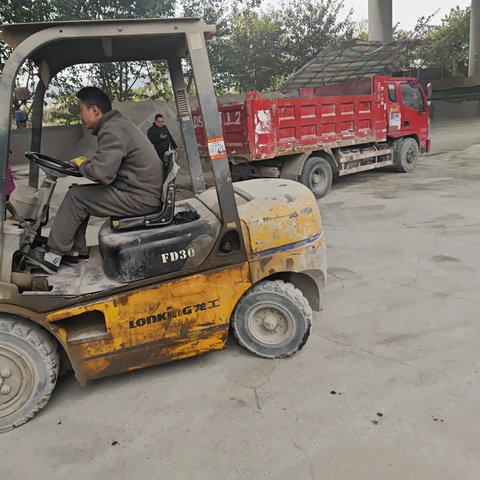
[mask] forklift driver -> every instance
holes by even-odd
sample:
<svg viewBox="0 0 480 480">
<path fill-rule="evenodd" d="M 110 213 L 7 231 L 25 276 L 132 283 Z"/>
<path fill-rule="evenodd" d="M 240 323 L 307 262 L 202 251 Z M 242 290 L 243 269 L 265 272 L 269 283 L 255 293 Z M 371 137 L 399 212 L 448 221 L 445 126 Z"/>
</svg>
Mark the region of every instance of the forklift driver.
<svg viewBox="0 0 480 480">
<path fill-rule="evenodd" d="M 97 87 L 86 87 L 76 92 L 82 124 L 88 129 L 93 129 L 92 134 L 97 136 L 98 146 L 96 153 L 90 159 L 80 156 L 70 161 L 79 168 L 80 173 L 96 184 L 77 185 L 70 188 L 64 198 L 52 223 L 46 250 L 42 248 L 32 249 L 27 255 L 27 261 L 50 274 L 57 273 L 60 263 L 72 266 L 79 262 L 79 252 L 86 247 L 86 230 L 90 216 L 100 217 L 141 215 L 153 213 L 160 209 L 163 178 L 163 165 L 148 138 L 131 122 L 122 116 L 119 111 L 113 110 L 109 96 Z"/>
</svg>

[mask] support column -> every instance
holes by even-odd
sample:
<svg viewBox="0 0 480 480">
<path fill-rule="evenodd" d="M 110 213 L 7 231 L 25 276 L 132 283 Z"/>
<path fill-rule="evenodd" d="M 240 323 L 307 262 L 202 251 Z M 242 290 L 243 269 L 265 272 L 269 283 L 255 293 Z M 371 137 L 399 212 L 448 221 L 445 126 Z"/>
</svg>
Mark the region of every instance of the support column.
<svg viewBox="0 0 480 480">
<path fill-rule="evenodd" d="M 392 21 L 393 15 L 392 0 L 368 0 L 368 37 L 370 41 L 391 42 L 393 39 L 393 32 Z"/>
<path fill-rule="evenodd" d="M 480 73 L 480 60 L 479 56 L 480 52 L 480 0 L 472 0 L 471 5 L 470 39 L 469 42 L 469 55 L 468 76 L 474 76 Z"/>
</svg>

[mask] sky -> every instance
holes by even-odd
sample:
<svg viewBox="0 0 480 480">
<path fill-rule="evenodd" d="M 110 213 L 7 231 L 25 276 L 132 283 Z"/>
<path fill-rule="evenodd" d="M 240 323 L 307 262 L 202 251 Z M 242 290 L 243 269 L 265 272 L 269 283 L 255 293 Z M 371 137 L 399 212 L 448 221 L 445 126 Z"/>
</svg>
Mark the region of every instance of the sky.
<svg viewBox="0 0 480 480">
<path fill-rule="evenodd" d="M 408 30 L 412 30 L 415 26 L 417 19 L 422 16 L 428 16 L 439 9 L 438 13 L 432 20 L 431 24 L 436 24 L 441 23 L 441 19 L 449 13 L 450 9 L 458 6 L 463 9 L 471 4 L 471 0 L 393 0 L 393 25 L 400 23 L 400 28 Z M 367 19 L 368 15 L 368 0 L 344 0 L 345 8 L 347 12 L 350 7 L 354 9 L 353 19 L 358 20 L 363 19 Z"/>
</svg>

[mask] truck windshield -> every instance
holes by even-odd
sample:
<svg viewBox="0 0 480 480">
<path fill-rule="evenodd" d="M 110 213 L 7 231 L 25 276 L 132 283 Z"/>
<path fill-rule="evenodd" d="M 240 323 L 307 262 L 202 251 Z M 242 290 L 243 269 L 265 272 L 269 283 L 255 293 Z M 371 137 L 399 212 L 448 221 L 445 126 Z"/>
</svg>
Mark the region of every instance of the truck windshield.
<svg viewBox="0 0 480 480">
<path fill-rule="evenodd" d="M 401 89 L 403 104 L 407 107 L 415 109 L 419 111 L 424 111 L 424 101 L 419 86 L 415 83 L 401 83 Z"/>
</svg>

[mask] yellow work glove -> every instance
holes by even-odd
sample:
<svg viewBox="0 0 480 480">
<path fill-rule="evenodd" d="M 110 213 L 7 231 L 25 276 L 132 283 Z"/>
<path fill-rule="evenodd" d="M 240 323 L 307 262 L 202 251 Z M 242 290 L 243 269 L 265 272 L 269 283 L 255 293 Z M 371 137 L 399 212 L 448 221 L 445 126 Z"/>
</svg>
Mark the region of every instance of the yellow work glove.
<svg viewBox="0 0 480 480">
<path fill-rule="evenodd" d="M 88 159 L 84 156 L 80 156 L 71 160 L 71 163 L 77 166 L 77 167 L 81 167 L 80 166 L 83 162 L 87 160 Z"/>
</svg>

